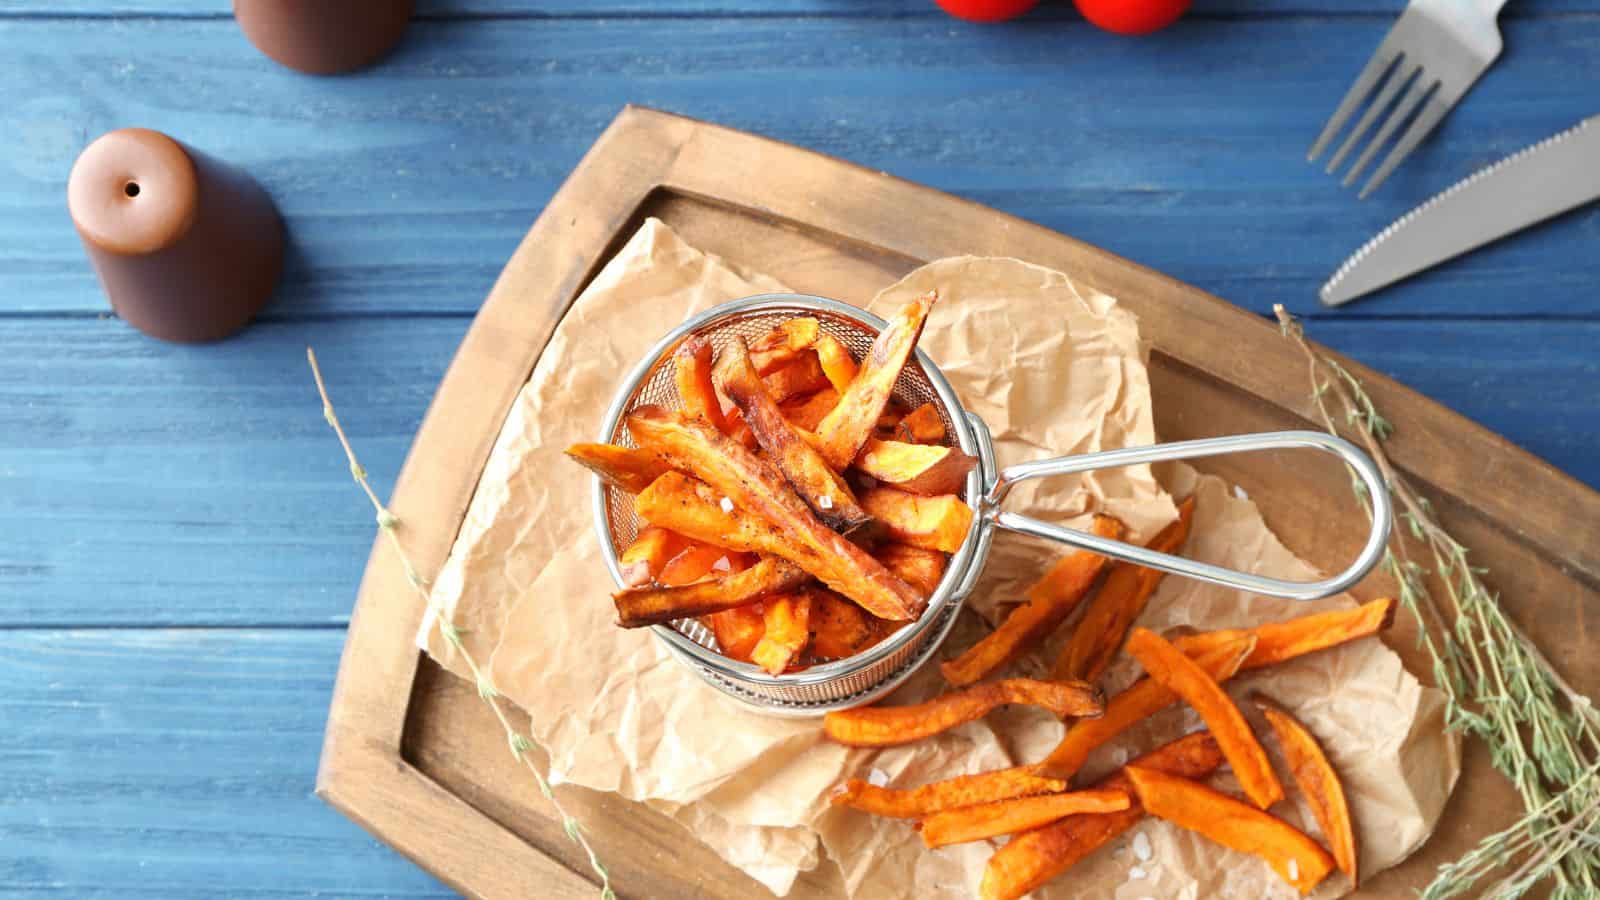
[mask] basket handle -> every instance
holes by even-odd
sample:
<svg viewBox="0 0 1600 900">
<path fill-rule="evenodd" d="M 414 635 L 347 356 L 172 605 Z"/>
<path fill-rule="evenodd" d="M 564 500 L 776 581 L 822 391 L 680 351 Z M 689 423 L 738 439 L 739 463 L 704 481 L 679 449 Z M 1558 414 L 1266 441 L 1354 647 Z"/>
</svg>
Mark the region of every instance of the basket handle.
<svg viewBox="0 0 1600 900">
<path fill-rule="evenodd" d="M 1321 432 L 1300 430 L 1241 435 L 1185 441 L 1018 463 L 999 471 L 983 499 L 981 513 L 997 527 L 1096 552 L 1109 557 L 1214 584 L 1280 598 L 1311 601 L 1344 591 L 1363 578 L 1382 558 L 1391 528 L 1392 502 L 1379 470 L 1366 454 L 1349 441 Z M 1358 558 L 1339 575 L 1313 582 L 1287 581 L 1233 570 L 1070 529 L 999 509 L 1012 487 L 1027 480 L 1151 462 L 1188 459 L 1270 449 L 1302 449 L 1308 448 L 1331 453 L 1347 464 L 1361 480 L 1372 503 L 1372 529 Z"/>
</svg>

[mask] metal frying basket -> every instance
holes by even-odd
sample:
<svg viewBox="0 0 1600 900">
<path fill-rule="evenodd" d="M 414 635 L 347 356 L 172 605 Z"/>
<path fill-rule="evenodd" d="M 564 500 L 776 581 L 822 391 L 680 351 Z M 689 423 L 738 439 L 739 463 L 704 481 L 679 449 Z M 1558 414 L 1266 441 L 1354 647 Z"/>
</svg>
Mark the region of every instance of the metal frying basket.
<svg viewBox="0 0 1600 900">
<path fill-rule="evenodd" d="M 1380 559 L 1390 531 L 1390 499 L 1377 468 L 1363 452 L 1344 439 L 1314 431 L 1289 431 L 1206 439 L 1025 462 L 997 472 L 989 430 L 979 418 L 965 411 L 954 390 L 931 359 L 919 348 L 896 382 L 895 397 L 912 408 L 932 401 L 946 428 L 946 442 L 981 460 L 967 478 L 963 497 L 976 513 L 967 535 L 920 618 L 861 654 L 774 677 L 756 666 L 721 656 L 714 635 L 694 618 L 653 627 L 669 651 L 715 688 L 759 712 L 799 718 L 864 704 L 895 688 L 933 655 L 951 629 L 984 564 L 995 528 L 1036 536 L 1190 578 L 1269 596 L 1306 600 L 1337 594 L 1363 578 Z M 1085 533 L 999 509 L 1014 485 L 1035 478 L 1159 461 L 1195 458 L 1255 450 L 1312 448 L 1332 453 L 1349 465 L 1364 483 L 1373 505 L 1373 528 L 1358 559 L 1340 575 L 1314 582 L 1291 582 L 1240 572 Z M 764 294 L 722 304 L 690 318 L 658 341 L 622 382 L 606 414 L 598 440 L 632 447 L 633 443 L 624 421 L 628 411 L 645 404 L 681 408 L 670 355 L 686 335 L 701 334 L 718 349 L 735 338 L 753 339 L 794 316 L 811 316 L 860 359 L 887 322 L 856 307 L 827 298 L 798 294 Z M 634 540 L 640 525 L 630 494 L 606 485 L 596 477 L 593 498 L 595 520 L 606 564 L 617 586 L 624 585 L 618 554 Z"/>
</svg>

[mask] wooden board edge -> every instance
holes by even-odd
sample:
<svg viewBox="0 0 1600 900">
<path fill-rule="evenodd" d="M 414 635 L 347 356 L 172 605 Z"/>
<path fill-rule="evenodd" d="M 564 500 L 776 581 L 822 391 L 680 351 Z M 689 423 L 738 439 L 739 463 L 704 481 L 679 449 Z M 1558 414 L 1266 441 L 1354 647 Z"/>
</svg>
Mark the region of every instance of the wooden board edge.
<svg viewBox="0 0 1600 900">
<path fill-rule="evenodd" d="M 424 417 L 389 500 L 410 558 L 425 578 L 441 568 L 455 540 L 500 427 L 559 320 L 604 259 L 603 251 L 653 192 L 688 133 L 687 126 L 625 108 L 599 138 L 541 214 L 506 265 L 462 341 Z M 356 600 L 334 688 L 319 769 L 318 793 L 342 812 L 398 848 L 405 822 L 388 814 L 389 797 L 360 784 L 351 771 L 366 777 L 396 769 L 418 775 L 410 781 L 384 780 L 388 787 L 415 785 L 421 776 L 401 759 L 400 746 L 420 656 L 413 640 L 425 612 L 394 549 L 380 535 L 374 542 Z M 501 828 L 479 812 L 455 824 L 483 830 Z M 452 887 L 482 897 L 471 873 L 460 873 Z M 435 857 L 401 850 L 436 875 Z M 477 436 L 471 444 L 461 444 L 461 435 Z"/>
<path fill-rule="evenodd" d="M 1140 315 L 1145 337 L 1169 355 L 1316 424 L 1309 380 L 1289 383 L 1275 374 L 1306 367 L 1298 347 L 1276 335 L 1277 324 L 1175 279 L 1097 247 L 971 201 L 824 154 L 713 124 L 650 109 L 639 114 L 688 124 L 694 130 L 664 182 L 666 189 L 713 197 L 806 227 L 835 233 L 885 252 L 923 260 L 962 254 L 1010 256 L 1067 270 L 1088 285 L 1116 297 Z M 1317 343 L 1316 347 L 1361 379 L 1386 417 L 1403 424 L 1385 445 L 1400 470 L 1453 494 L 1491 521 L 1522 523 L 1513 529 L 1537 548 L 1566 548 L 1567 555 L 1553 561 L 1600 587 L 1600 494 L 1499 435 L 1414 390 Z M 865 231 L 860 209 L 880 209 L 890 216 L 914 215 L 921 226 L 887 243 Z M 1183 325 L 1163 328 L 1151 296 L 1182 297 Z M 1003 246 L 974 244 L 997 229 L 977 227 L 997 215 L 1006 221 Z M 830 162 L 828 189 L 820 194 L 806 164 L 819 159 Z M 1531 495 L 1548 504 L 1548 514 L 1530 524 L 1521 507 Z M 1244 342 L 1261 349 L 1258 357 L 1240 360 L 1231 350 Z M 1460 471 L 1445 474 L 1434 468 L 1440 460 L 1458 460 Z M 924 208 L 911 211 L 905 198 L 918 197 Z M 1497 473 L 1493 479 L 1478 477 L 1487 465 Z"/>
</svg>

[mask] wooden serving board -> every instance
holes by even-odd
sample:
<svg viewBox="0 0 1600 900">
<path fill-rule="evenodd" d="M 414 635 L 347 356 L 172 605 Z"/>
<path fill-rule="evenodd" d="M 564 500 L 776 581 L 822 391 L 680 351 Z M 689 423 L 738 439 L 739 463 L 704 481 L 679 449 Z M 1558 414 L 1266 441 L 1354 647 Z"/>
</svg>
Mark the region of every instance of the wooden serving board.
<svg viewBox="0 0 1600 900">
<path fill-rule="evenodd" d="M 560 318 L 585 285 L 648 215 L 661 218 L 693 245 L 779 279 L 794 289 L 860 303 L 912 268 L 938 257 L 965 254 L 1013 256 L 1059 269 L 1118 298 L 1136 313 L 1152 348 L 1151 375 L 1158 432 L 1165 440 L 1313 426 L 1305 360 L 1272 323 L 1110 253 L 979 205 L 792 146 L 652 110 L 628 108 L 609 127 L 535 223 L 484 304 L 438 391 L 391 498 L 410 551 L 423 572 L 436 571 L 446 558 L 502 421 Z M 507 751 L 504 735 L 473 689 L 422 658 L 413 641 L 422 613 L 389 546 L 379 540 L 370 556 L 341 664 L 318 779 L 317 794 L 443 880 L 471 897 L 594 898 L 594 876 L 547 803 Z M 1507 441 L 1372 371 L 1345 359 L 1399 430 L 1389 443 L 1394 463 L 1428 490 L 1446 526 L 1470 546 L 1519 621 L 1579 690 L 1600 694 L 1600 656 L 1588 652 L 1590 627 L 1600 628 L 1600 496 Z M 763 897 L 765 890 L 665 817 L 615 796 L 566 787 L 562 799 L 586 826 L 622 897 Z M 1214 459 L 1207 468 L 1244 486 L 1288 546 L 1328 570 L 1343 567 L 1366 533 L 1342 469 L 1303 453 Z M 1436 835 L 1413 859 L 1363 885 L 1366 896 L 1405 898 L 1479 838 L 1513 820 L 1520 804 L 1475 742 L 1467 749 L 1462 778 Z M 792 897 L 840 896 L 831 865 L 800 879 Z M 1428 677 L 1404 623 L 1389 640 L 1419 676 Z M 1364 599 L 1387 591 L 1373 578 L 1357 592 Z"/>
</svg>

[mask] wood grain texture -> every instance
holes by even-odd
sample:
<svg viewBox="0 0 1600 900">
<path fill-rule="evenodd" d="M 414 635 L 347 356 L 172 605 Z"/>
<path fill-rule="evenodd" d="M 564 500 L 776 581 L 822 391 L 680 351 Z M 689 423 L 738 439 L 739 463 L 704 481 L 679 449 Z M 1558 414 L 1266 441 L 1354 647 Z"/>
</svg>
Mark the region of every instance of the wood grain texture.
<svg viewBox="0 0 1600 900">
<path fill-rule="evenodd" d="M 436 898 L 455 896 L 437 881 L 371 838 L 311 796 L 313 760 L 321 741 L 334 664 L 343 640 L 343 630 L 214 631 L 184 630 L 0 631 L 0 762 L 0 895 L 105 898 L 235 897 L 256 900 L 309 896 Z"/>
<path fill-rule="evenodd" d="M 0 77 L 21 99 L 0 112 L 9 139 L 0 148 L 0 312 L 96 312 L 105 308 L 61 202 L 69 164 L 91 136 L 130 122 L 165 130 L 252 171 L 279 200 L 294 239 L 285 282 L 268 315 L 471 310 L 559 182 L 624 102 L 641 102 L 794 142 L 956 193 L 1119 252 L 1260 313 L 1276 302 L 1319 313 L 1314 291 L 1348 253 L 1406 209 L 1457 179 L 1594 111 L 1588 82 L 1570 74 L 1591 69 L 1600 19 L 1581 15 L 1510 21 L 1507 57 L 1378 196 L 1361 204 L 1303 157 L 1311 139 L 1381 35 L 1382 22 L 1363 18 L 1201 19 L 1142 41 L 1114 39 L 1067 20 L 996 30 L 960 26 L 942 18 L 517 19 L 491 22 L 425 21 L 383 66 L 346 78 L 317 80 L 286 72 L 255 53 L 227 20 L 0 20 Z M 1429 274 L 1340 315 L 1600 316 L 1600 256 L 1587 251 L 1600 229 L 1600 207 L 1592 207 Z"/>
</svg>

